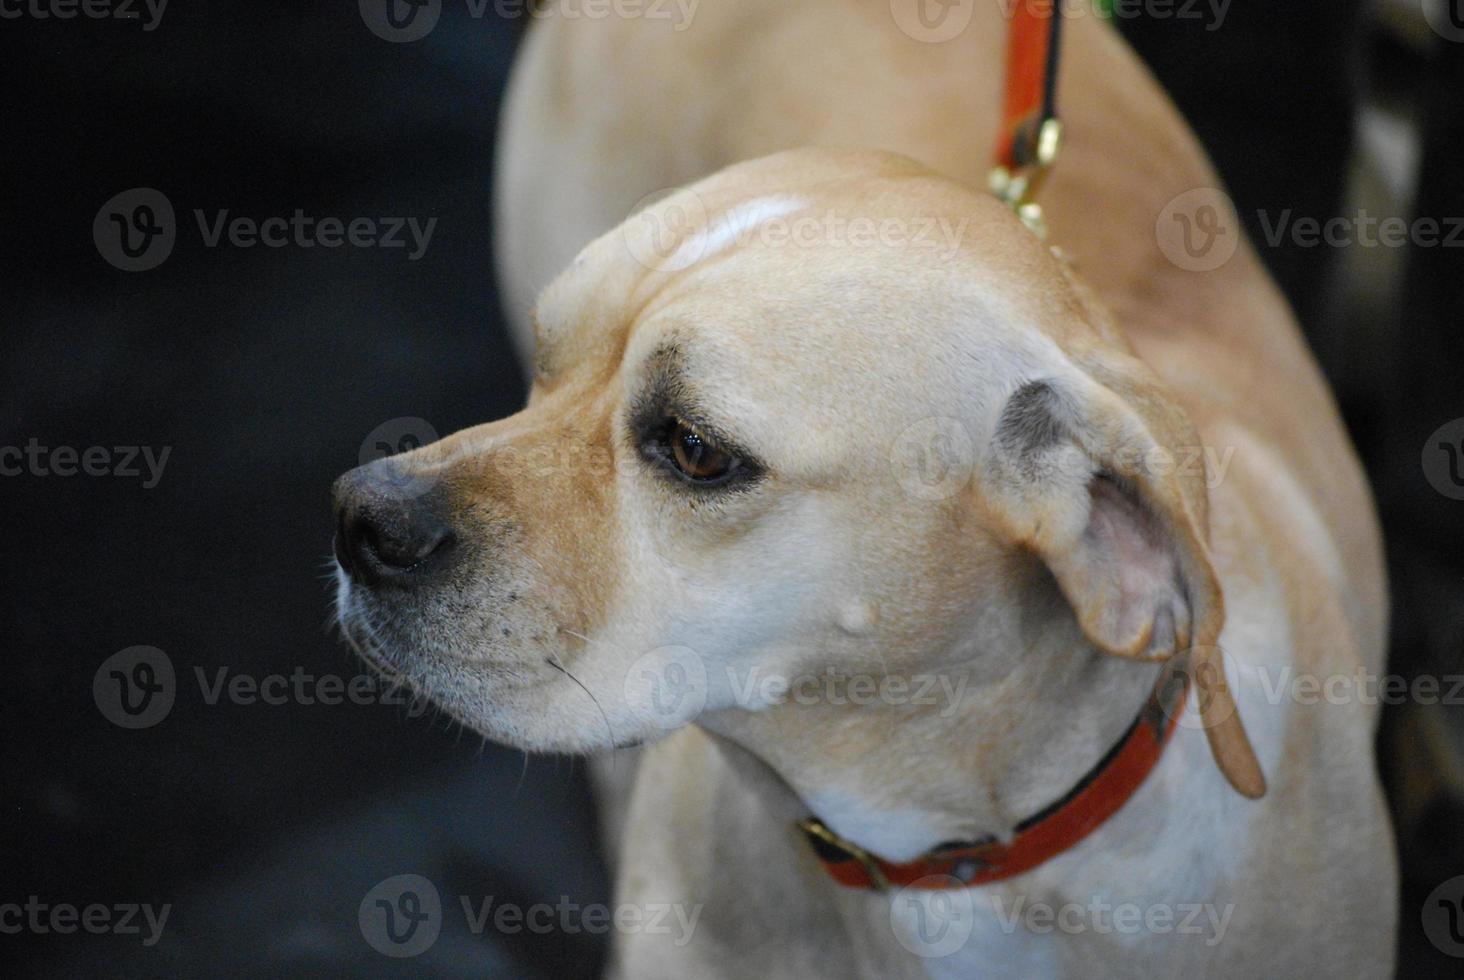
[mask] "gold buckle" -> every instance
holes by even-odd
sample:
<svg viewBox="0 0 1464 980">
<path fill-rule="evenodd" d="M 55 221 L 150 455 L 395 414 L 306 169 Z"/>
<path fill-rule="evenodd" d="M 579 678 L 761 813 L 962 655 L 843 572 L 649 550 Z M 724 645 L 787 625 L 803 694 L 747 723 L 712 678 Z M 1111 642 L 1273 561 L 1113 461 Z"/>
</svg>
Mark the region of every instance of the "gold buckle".
<svg viewBox="0 0 1464 980">
<path fill-rule="evenodd" d="M 838 835 L 829 828 L 817 817 L 811 817 L 798 821 L 798 827 L 807 834 L 845 853 L 859 863 L 869 877 L 875 889 L 882 892 L 889 890 L 890 883 L 880 868 L 876 859 L 868 852 Z"/>
<path fill-rule="evenodd" d="M 1029 229 L 1040 238 L 1046 238 L 1046 226 L 1041 207 L 1034 200 L 1057 156 L 1062 141 L 1062 126 L 1057 118 L 1048 118 L 1042 124 L 1038 133 L 1035 163 L 1011 170 L 1000 164 L 989 173 L 988 186 L 992 193 L 1009 206 Z"/>
</svg>

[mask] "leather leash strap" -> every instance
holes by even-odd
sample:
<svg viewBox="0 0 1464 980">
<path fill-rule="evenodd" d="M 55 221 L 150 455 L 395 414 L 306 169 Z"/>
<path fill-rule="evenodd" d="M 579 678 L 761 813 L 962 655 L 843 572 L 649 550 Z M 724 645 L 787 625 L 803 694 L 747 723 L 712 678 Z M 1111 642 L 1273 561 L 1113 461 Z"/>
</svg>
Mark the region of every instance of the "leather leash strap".
<svg viewBox="0 0 1464 980">
<path fill-rule="evenodd" d="M 1046 234 L 1040 209 L 1033 200 L 1042 180 L 1056 158 L 1061 142 L 1061 125 L 1057 117 L 1055 99 L 1062 17 L 1061 0 L 1015 0 L 1010 17 L 1002 123 L 998 138 L 995 166 L 990 175 L 990 189 L 1017 212 L 1018 216 L 1039 236 Z"/>
</svg>

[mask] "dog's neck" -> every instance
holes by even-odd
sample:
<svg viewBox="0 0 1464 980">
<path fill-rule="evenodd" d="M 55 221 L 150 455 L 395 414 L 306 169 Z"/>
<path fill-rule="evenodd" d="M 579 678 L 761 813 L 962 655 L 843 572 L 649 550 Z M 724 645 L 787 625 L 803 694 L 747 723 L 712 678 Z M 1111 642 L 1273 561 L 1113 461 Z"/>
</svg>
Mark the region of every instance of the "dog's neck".
<svg viewBox="0 0 1464 980">
<path fill-rule="evenodd" d="M 875 702 L 862 705 L 786 704 L 756 712 L 734 709 L 705 716 L 702 725 L 760 760 L 791 793 L 779 805 L 797 816 L 816 815 L 840 836 L 890 861 L 907 861 L 940 844 L 992 836 L 1005 841 L 1018 824 L 1060 798 L 1090 772 L 1130 726 L 1148 698 L 1160 669 L 1100 655 L 1085 644 L 1073 624 L 1059 616 L 1044 624 L 1006 674 L 992 681 L 979 664 L 944 666 L 938 674 L 957 680 L 940 689 L 939 703 L 919 709 Z M 958 686 L 961 694 L 951 702 L 947 696 Z"/>
</svg>

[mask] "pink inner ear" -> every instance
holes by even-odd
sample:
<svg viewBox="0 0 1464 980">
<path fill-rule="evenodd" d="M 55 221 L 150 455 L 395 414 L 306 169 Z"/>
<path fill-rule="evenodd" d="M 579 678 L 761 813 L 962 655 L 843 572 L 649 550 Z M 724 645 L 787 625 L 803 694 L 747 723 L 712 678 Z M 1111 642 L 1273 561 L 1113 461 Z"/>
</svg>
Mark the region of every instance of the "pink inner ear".
<svg viewBox="0 0 1464 980">
<path fill-rule="evenodd" d="M 1084 540 L 1087 560 L 1093 564 L 1088 579 L 1104 593 L 1105 608 L 1101 614 L 1103 639 L 1114 650 L 1145 657 L 1166 657 L 1176 652 L 1182 635 L 1188 633 L 1188 602 L 1172 546 L 1162 522 L 1152 515 L 1132 493 L 1109 476 L 1097 475 L 1089 484 L 1091 508 Z"/>
</svg>

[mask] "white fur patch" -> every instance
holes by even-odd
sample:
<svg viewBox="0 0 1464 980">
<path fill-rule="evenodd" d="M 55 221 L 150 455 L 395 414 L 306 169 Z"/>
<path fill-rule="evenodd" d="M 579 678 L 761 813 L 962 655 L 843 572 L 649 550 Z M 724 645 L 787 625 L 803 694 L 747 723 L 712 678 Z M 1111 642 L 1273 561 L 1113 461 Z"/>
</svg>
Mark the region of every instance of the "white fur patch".
<svg viewBox="0 0 1464 980">
<path fill-rule="evenodd" d="M 770 195 L 734 207 L 683 242 L 666 264 L 667 268 L 682 269 L 719 254 L 735 244 L 741 244 L 751 240 L 757 229 L 767 223 L 807 207 L 807 200 L 793 195 Z"/>
</svg>

